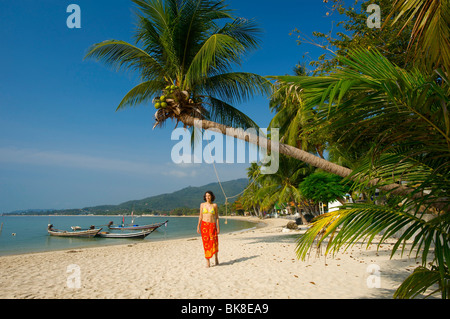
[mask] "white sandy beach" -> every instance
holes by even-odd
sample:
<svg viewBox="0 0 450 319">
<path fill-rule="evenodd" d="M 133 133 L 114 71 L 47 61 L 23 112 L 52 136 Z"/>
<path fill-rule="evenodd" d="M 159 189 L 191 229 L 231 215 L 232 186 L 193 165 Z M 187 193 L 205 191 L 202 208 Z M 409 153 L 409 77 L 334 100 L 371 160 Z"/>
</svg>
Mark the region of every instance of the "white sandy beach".
<svg viewBox="0 0 450 319">
<path fill-rule="evenodd" d="M 205 268 L 201 237 L 152 242 L 151 237 L 141 243 L 50 252 L 0 257 L 0 298 L 104 298 L 225 299 L 243 299 L 366 298 L 391 298 L 396 288 L 412 271 L 417 265 L 417 261 L 404 256 L 397 255 L 391 260 L 389 256 L 391 243 L 383 244 L 379 251 L 374 244 L 367 251 L 365 246 L 355 246 L 333 257 L 316 257 L 314 252 L 307 261 L 299 261 L 295 255 L 296 239 L 300 231 L 286 233 L 281 231 L 289 220 L 281 219 L 265 219 L 265 226 L 242 232 L 219 235 L 219 255 L 220 265 Z M 371 288 L 369 283 L 379 283 L 378 287 Z M 255 218 L 244 218 L 257 222 Z M 76 281 L 77 270 L 80 280 Z M 374 271 L 379 269 L 379 277 Z"/>
</svg>

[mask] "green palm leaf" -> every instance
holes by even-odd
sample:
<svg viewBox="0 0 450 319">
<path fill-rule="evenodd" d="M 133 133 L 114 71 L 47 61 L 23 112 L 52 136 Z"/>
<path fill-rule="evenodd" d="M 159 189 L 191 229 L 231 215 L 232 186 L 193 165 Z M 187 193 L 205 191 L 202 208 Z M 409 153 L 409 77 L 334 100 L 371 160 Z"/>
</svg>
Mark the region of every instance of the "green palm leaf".
<svg viewBox="0 0 450 319">
<path fill-rule="evenodd" d="M 234 72 L 230 73 L 224 73 L 208 77 L 204 81 L 202 88 L 204 93 L 209 96 L 214 96 L 223 100 L 229 103 L 241 103 L 249 100 L 251 97 L 259 95 L 267 95 L 271 93 L 271 83 L 261 76 L 252 73 L 240 72 Z"/>
<path fill-rule="evenodd" d="M 117 71 L 122 70 L 129 70 L 141 72 L 141 78 L 144 79 L 151 80 L 164 75 L 164 70 L 161 64 L 149 54 L 143 50 L 124 41 L 112 40 L 108 40 L 94 45 L 89 48 L 85 58 L 92 58 L 102 62 L 112 67 Z"/>
<path fill-rule="evenodd" d="M 224 34 L 214 34 L 206 40 L 192 61 L 186 75 L 186 79 L 187 83 L 198 81 L 199 79 L 203 79 L 211 68 L 218 68 L 219 64 L 222 69 L 228 69 L 230 62 L 237 59 L 239 55 L 244 52 L 244 47 L 229 36 Z M 225 57 L 230 57 L 229 61 L 223 58 Z"/>
<path fill-rule="evenodd" d="M 239 127 L 243 129 L 254 128 L 258 128 L 258 125 L 249 117 L 242 112 L 235 108 L 231 105 L 221 100 L 211 97 L 209 99 L 209 103 L 204 104 L 210 104 L 210 107 L 206 109 L 209 111 L 207 118 L 212 121 L 220 123 L 227 123 L 228 126 L 235 127 Z"/>
<path fill-rule="evenodd" d="M 410 249 L 410 254 L 416 249 L 416 257 L 421 253 L 423 266 L 427 263 L 432 242 L 447 241 L 447 250 L 450 236 L 448 229 L 434 219 L 427 221 L 407 211 L 405 205 L 402 208 L 369 204 L 347 204 L 346 208 L 319 216 L 307 233 L 299 238 L 297 245 L 297 256 L 304 260 L 310 250 L 315 239 L 318 238 L 318 247 L 329 237 L 325 253 L 331 253 L 335 254 L 343 248 L 345 250 L 360 241 L 366 242 L 368 247 L 372 243 L 376 235 L 383 234 L 377 246 L 382 244 L 385 239 L 391 237 L 400 230 L 407 227 L 393 247 L 391 256 L 395 254 L 400 247 L 404 251 L 407 241 L 414 237 Z M 444 256 L 448 250 L 435 252 Z"/>
<path fill-rule="evenodd" d="M 385 21 L 389 21 L 391 16 L 398 12 L 392 23 L 397 23 L 402 16 L 406 16 L 405 28 L 408 23 L 414 23 L 409 47 L 411 48 L 413 44 L 417 44 L 415 55 L 419 65 L 421 64 L 430 70 L 441 66 L 448 72 L 450 72 L 450 0 L 397 0 L 391 13 Z"/>
<path fill-rule="evenodd" d="M 394 298 L 405 299 L 414 298 L 421 294 L 425 294 L 429 288 L 437 285 L 439 288 L 429 293 L 428 296 L 430 296 L 439 292 L 445 290 L 447 296 L 450 295 L 450 276 L 446 276 L 445 278 L 442 278 L 439 271 L 436 269 L 428 269 L 424 267 L 417 267 L 414 271 L 400 286 L 394 294 Z"/>
<path fill-rule="evenodd" d="M 156 93 L 160 91 L 160 89 L 165 83 L 164 81 L 153 80 L 147 81 L 139 84 L 129 91 L 124 97 L 117 108 L 117 110 L 131 106 L 135 106 L 148 101 L 152 99 Z"/>
</svg>

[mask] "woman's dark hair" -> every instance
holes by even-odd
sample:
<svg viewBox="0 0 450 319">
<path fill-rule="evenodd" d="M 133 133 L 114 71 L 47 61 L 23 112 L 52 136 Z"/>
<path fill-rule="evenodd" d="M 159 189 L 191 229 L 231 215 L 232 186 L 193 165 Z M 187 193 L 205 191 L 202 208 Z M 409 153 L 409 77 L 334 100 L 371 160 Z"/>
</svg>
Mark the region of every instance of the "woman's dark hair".
<svg viewBox="0 0 450 319">
<path fill-rule="evenodd" d="M 215 196 L 213 192 L 211 191 L 206 191 L 203 197 L 205 202 L 206 200 L 206 195 L 207 193 L 211 195 L 211 202 L 214 202 L 215 198 Z"/>
</svg>

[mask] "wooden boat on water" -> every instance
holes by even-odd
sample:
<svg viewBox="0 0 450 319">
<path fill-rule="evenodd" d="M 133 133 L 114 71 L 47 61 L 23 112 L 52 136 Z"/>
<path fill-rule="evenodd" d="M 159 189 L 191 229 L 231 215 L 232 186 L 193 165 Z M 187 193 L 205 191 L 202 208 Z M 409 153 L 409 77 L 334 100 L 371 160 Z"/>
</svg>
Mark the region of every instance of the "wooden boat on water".
<svg viewBox="0 0 450 319">
<path fill-rule="evenodd" d="M 156 229 L 163 225 L 167 224 L 168 223 L 168 219 L 164 222 L 146 225 L 135 225 L 131 224 L 125 225 L 113 225 L 113 222 L 111 222 L 107 225 L 109 229 L 114 230 L 139 230 L 152 229 Z"/>
<path fill-rule="evenodd" d="M 121 232 L 99 232 L 97 233 L 97 237 L 110 238 L 133 238 L 135 239 L 142 238 L 142 239 L 151 234 L 156 228 L 149 228 L 151 229 L 146 229 L 134 232 L 129 232 L 125 233 Z"/>
<path fill-rule="evenodd" d="M 48 231 L 49 235 L 63 237 L 78 237 L 91 238 L 95 236 L 100 232 L 102 228 L 92 228 L 85 230 L 80 230 L 68 231 L 64 230 L 54 229 L 52 224 L 48 224 Z"/>
</svg>

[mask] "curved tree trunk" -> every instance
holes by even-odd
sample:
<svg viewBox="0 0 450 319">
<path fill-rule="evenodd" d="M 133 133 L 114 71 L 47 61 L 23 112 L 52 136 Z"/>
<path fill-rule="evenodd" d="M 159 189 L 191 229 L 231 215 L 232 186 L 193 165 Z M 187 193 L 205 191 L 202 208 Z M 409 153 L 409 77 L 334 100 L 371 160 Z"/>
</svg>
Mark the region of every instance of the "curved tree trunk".
<svg viewBox="0 0 450 319">
<path fill-rule="evenodd" d="M 406 196 L 414 191 L 413 189 L 395 183 L 387 185 L 381 186 L 378 185 L 381 181 L 381 179 L 367 179 L 367 177 L 355 175 L 351 176 L 352 170 L 321 158 L 300 149 L 275 141 L 271 141 L 261 136 L 250 134 L 242 129 L 237 129 L 218 123 L 206 120 L 201 120 L 184 114 L 179 116 L 179 120 L 187 126 L 196 127 L 201 129 L 219 131 L 223 134 L 234 137 L 265 148 L 270 151 L 273 146 L 278 146 L 279 152 L 283 154 L 300 160 L 317 168 L 323 169 L 328 172 L 345 178 L 349 178 L 354 181 L 363 182 L 367 182 L 368 185 L 373 186 L 377 185 L 379 189 L 389 192 L 395 195 L 402 195 Z M 441 210 L 443 208 L 442 203 L 434 203 L 431 205 Z M 417 198 L 422 197 L 422 194 L 417 193 L 412 198 Z"/>
</svg>

